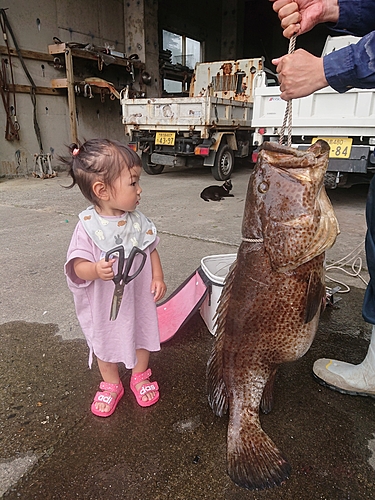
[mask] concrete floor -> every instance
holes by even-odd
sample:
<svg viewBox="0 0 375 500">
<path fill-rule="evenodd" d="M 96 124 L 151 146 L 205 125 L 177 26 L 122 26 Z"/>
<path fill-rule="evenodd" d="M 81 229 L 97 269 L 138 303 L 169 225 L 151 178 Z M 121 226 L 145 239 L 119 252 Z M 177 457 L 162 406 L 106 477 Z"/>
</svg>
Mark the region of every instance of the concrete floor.
<svg viewBox="0 0 375 500">
<path fill-rule="evenodd" d="M 0 496 L 9 499 L 99 499 L 110 498 L 132 500 L 180 499 L 185 500 L 213 499 L 328 500 L 362 500 L 375 498 L 375 436 L 374 399 L 346 396 L 320 386 L 311 375 L 312 364 L 319 357 L 333 357 L 356 363 L 362 360 L 367 350 L 370 329 L 360 315 L 365 284 L 361 279 L 344 274 L 341 269 L 329 271 L 330 275 L 348 284 L 351 290 L 323 314 L 315 341 L 307 354 L 297 362 L 281 367 L 276 385 L 274 410 L 261 418 L 263 427 L 288 458 L 292 466 L 291 478 L 279 487 L 268 491 L 252 492 L 239 488 L 227 477 L 225 460 L 227 417 L 216 418 L 208 407 L 205 390 L 205 368 L 213 339 L 198 312 L 151 360 L 151 366 L 161 388 L 161 398 L 156 406 L 144 409 L 139 407 L 128 388 L 112 418 L 101 419 L 90 414 L 90 405 L 100 379 L 96 365 L 90 371 L 87 367 L 87 347 L 75 317 L 73 303 L 62 272 L 67 247 L 79 212 L 88 205 L 77 189 L 66 190 L 61 187 L 69 183 L 64 173 L 53 180 L 27 179 L 7 180 L 0 183 L 1 248 L 0 385 L 1 396 L 0 425 Z M 159 176 L 142 175 L 143 192 L 140 209 L 155 221 L 161 237 L 160 251 L 170 294 L 197 267 L 203 256 L 236 252 L 239 241 L 244 199 L 250 168 L 241 164 L 232 176 L 234 197 L 219 203 L 206 203 L 198 197 L 206 185 L 215 184 L 208 170 L 167 171 Z M 327 264 L 339 261 L 352 252 L 363 259 L 364 211 L 367 188 L 363 186 L 329 192 L 342 230 L 337 242 L 327 255 Z M 130 373 L 123 368 L 121 375 L 127 389 Z M 367 279 L 364 262 L 360 274 Z"/>
</svg>

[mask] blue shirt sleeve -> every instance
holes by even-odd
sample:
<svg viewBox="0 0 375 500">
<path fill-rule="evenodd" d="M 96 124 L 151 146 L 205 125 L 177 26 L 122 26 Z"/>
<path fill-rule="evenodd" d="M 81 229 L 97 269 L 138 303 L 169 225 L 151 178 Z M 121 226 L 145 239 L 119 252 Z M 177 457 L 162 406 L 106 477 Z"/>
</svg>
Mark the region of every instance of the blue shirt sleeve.
<svg viewBox="0 0 375 500">
<path fill-rule="evenodd" d="M 354 44 L 348 46 L 333 52 L 325 56 L 323 60 L 325 76 L 330 86 L 340 93 L 345 92 L 351 88 L 375 88 L 375 31 L 373 31 Z"/>
<path fill-rule="evenodd" d="M 342 93 L 352 88 L 375 88 L 375 0 L 339 0 L 339 18 L 337 24 L 331 25 L 332 29 L 345 33 L 364 37 L 357 43 L 343 48 L 325 56 L 323 60 L 325 75 L 329 85 L 337 91 Z"/>
<path fill-rule="evenodd" d="M 375 30 L 375 0 L 338 0 L 339 8 L 339 18 L 337 24 L 332 27 L 333 29 L 343 31 L 358 36 L 362 36 Z"/>
</svg>

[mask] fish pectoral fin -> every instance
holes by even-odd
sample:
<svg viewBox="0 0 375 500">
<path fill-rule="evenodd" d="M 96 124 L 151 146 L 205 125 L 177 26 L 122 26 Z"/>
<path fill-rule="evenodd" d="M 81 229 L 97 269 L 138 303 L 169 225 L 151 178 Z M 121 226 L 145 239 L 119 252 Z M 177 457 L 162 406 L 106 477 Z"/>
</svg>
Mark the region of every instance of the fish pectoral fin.
<svg viewBox="0 0 375 500">
<path fill-rule="evenodd" d="M 226 326 L 226 322 L 228 307 L 230 301 L 232 285 L 236 274 L 237 261 L 234 261 L 230 268 L 229 272 L 226 278 L 225 284 L 220 297 L 217 312 L 216 326 L 217 330 L 215 342 L 207 365 L 207 390 L 209 403 L 212 409 L 217 416 L 222 416 L 228 411 L 228 397 L 223 377 L 223 356 Z"/>
<path fill-rule="evenodd" d="M 209 404 L 215 415 L 222 417 L 227 412 L 228 408 L 228 399 L 226 389 L 223 378 L 222 348 L 221 343 L 216 343 L 211 353 L 207 366 L 207 391 Z"/>
<path fill-rule="evenodd" d="M 313 319 L 320 309 L 323 303 L 323 299 L 325 295 L 325 286 L 321 279 L 320 275 L 316 272 L 312 272 L 309 277 L 309 281 L 306 296 L 306 303 L 304 320 L 307 325 Z"/>
<path fill-rule="evenodd" d="M 260 408 L 263 413 L 266 414 L 270 413 L 272 411 L 274 399 L 273 397 L 274 391 L 274 385 L 276 377 L 277 369 L 277 368 L 273 370 L 273 371 L 268 379 L 268 380 L 264 388 L 260 404 Z"/>
</svg>

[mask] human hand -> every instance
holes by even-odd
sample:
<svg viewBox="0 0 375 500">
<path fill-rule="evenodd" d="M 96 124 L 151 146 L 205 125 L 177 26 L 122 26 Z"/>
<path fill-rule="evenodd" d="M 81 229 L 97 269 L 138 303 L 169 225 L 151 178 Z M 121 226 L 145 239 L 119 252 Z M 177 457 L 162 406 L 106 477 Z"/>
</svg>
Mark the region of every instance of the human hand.
<svg viewBox="0 0 375 500">
<path fill-rule="evenodd" d="M 114 276 L 113 265 L 116 259 L 110 259 L 107 261 L 103 258 L 95 263 L 95 269 L 97 274 L 99 278 L 105 281 L 109 281 L 109 280 L 113 279 Z"/>
<path fill-rule="evenodd" d="M 156 302 L 164 297 L 167 289 L 166 284 L 165 284 L 163 279 L 157 277 L 152 279 L 151 288 L 151 293 L 154 294 L 154 302 Z"/>
<path fill-rule="evenodd" d="M 323 58 L 317 57 L 302 49 L 298 49 L 294 53 L 283 56 L 272 61 L 276 68 L 280 85 L 281 94 L 281 98 L 287 101 L 293 99 L 307 96 L 320 89 L 329 85 L 325 77 L 323 62 Z"/>
<path fill-rule="evenodd" d="M 299 35 L 305 33 L 313 28 L 317 24 L 325 22 L 337 22 L 339 15 L 339 9 L 338 0 L 270 0 L 273 4 L 273 10 L 277 13 L 281 23 L 281 27 L 284 29 L 283 34 L 286 38 L 290 38 L 295 34 Z"/>
</svg>

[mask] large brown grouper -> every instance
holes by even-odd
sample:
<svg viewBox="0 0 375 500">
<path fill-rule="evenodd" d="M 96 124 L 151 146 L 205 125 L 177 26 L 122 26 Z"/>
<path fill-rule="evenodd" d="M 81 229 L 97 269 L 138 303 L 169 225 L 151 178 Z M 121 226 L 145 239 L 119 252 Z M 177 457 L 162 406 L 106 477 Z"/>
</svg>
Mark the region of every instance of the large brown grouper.
<svg viewBox="0 0 375 500">
<path fill-rule="evenodd" d="M 272 143 L 264 143 L 254 170 L 250 176 L 242 227 L 242 241 L 236 260 L 229 273 L 218 305 L 217 336 L 208 364 L 207 375 L 209 403 L 216 414 L 221 417 L 229 408 L 229 419 L 227 441 L 227 466 L 229 475 L 236 484 L 249 489 L 262 489 L 278 485 L 288 478 L 290 471 L 289 463 L 261 427 L 259 419 L 259 405 L 265 414 L 272 409 L 272 391 L 277 367 L 282 363 L 296 360 L 307 352 L 315 336 L 321 311 L 325 303 L 324 266 L 324 252 L 333 245 L 339 231 L 337 221 L 323 184 L 323 179 L 328 163 L 329 145 L 320 139 L 305 152 Z"/>
</svg>

